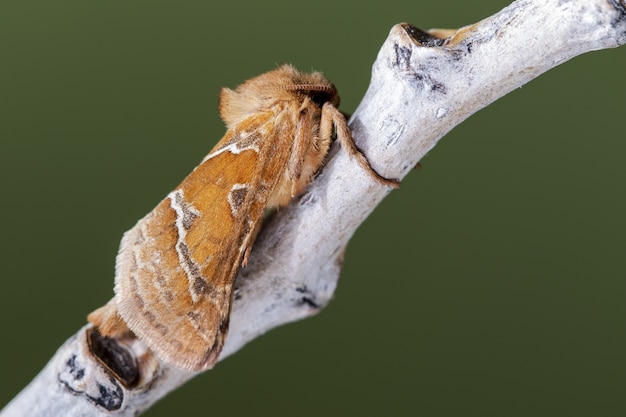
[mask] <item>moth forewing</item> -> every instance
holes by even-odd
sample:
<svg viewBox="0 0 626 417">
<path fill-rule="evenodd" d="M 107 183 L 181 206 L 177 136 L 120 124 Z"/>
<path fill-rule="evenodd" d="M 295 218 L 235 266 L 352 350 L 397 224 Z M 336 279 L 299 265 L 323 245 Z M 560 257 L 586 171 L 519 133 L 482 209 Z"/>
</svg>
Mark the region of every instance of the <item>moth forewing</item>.
<svg viewBox="0 0 626 417">
<path fill-rule="evenodd" d="M 333 85 L 319 73 L 304 74 L 285 64 L 277 69 L 247 81 L 235 90 L 223 89 L 220 96 L 220 113 L 228 128 L 226 134 L 196 169 L 152 211 L 123 236 L 116 264 L 115 296 L 112 302 L 90 314 L 89 319 L 106 335 L 114 335 L 126 329 L 119 318 L 163 360 L 183 369 L 199 371 L 212 367 L 219 357 L 227 333 L 235 275 L 247 258 L 266 209 L 287 204 L 294 196 L 302 192 L 322 163 L 331 143 L 334 126 L 340 144 L 379 182 L 386 185 L 396 185 L 375 173 L 353 143 L 345 118 L 336 108 L 339 98 Z"/>
<path fill-rule="evenodd" d="M 262 137 L 260 131 L 265 124 L 271 124 L 270 113 L 245 122 L 231 130 L 218 145 L 215 152 L 199 166 L 154 210 L 125 235 L 118 259 L 116 278 L 116 296 L 120 315 L 135 334 L 146 342 L 155 353 L 164 360 L 184 369 L 201 370 L 211 367 L 215 362 L 223 345 L 228 325 L 234 277 L 259 223 L 271 192 L 279 178 L 271 172 L 286 164 L 290 147 L 284 142 L 289 138 Z M 276 145 L 278 152 L 270 152 L 267 146 Z M 247 145 L 238 148 L 243 135 Z M 228 151 L 218 152 L 224 147 L 232 146 Z"/>
</svg>

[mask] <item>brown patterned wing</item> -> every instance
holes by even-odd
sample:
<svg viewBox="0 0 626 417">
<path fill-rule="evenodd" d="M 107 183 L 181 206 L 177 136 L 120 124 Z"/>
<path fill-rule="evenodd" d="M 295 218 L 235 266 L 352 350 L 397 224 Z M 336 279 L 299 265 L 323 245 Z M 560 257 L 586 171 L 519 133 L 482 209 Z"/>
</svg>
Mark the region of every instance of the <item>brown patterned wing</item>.
<svg viewBox="0 0 626 417">
<path fill-rule="evenodd" d="M 150 347 L 163 360 L 183 369 L 198 371 L 212 367 L 217 360 L 227 333 L 234 279 L 241 264 L 242 258 L 254 239 L 256 228 L 261 220 L 270 194 L 285 171 L 290 156 L 292 139 L 276 133 L 271 113 L 264 113 L 247 119 L 228 132 L 216 147 L 194 171 L 150 213 L 124 235 L 117 259 L 115 292 L 118 311 L 130 329 Z"/>
</svg>

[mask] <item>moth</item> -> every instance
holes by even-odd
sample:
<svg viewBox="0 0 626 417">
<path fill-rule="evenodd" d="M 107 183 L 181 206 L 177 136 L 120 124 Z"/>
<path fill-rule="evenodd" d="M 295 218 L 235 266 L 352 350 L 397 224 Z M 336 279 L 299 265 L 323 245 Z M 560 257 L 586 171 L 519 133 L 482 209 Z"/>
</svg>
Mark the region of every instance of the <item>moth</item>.
<svg viewBox="0 0 626 417">
<path fill-rule="evenodd" d="M 286 64 L 276 69 L 246 81 L 234 90 L 222 88 L 219 99 L 219 112 L 227 127 L 226 134 L 183 182 L 123 236 L 116 260 L 115 296 L 109 303 L 89 315 L 89 319 L 104 336 L 118 336 L 130 330 L 161 359 L 177 367 L 192 371 L 201 371 L 212 367 L 218 359 L 228 331 L 234 281 L 239 268 L 246 263 L 266 210 L 286 205 L 293 198 L 302 193 L 322 164 L 334 137 L 379 184 L 395 187 L 398 182 L 380 177 L 354 143 L 344 115 L 338 110 L 339 98 L 335 86 L 320 73 L 303 73 Z"/>
</svg>

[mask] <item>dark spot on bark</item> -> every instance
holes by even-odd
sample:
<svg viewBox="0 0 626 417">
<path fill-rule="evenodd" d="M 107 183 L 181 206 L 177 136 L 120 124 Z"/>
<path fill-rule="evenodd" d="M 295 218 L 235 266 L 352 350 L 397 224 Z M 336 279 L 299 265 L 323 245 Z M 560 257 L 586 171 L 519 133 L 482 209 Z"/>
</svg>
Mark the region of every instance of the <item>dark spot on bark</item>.
<svg viewBox="0 0 626 417">
<path fill-rule="evenodd" d="M 85 373 L 85 371 L 83 367 L 81 367 L 77 366 L 76 361 L 76 355 L 72 355 L 68 360 L 65 365 L 69 368 L 69 372 L 75 380 L 80 380 L 84 377 Z"/>
<path fill-rule="evenodd" d="M 443 45 L 445 39 L 436 38 L 416 27 L 412 25 L 408 24 L 404 24 L 403 27 L 407 34 L 417 42 L 420 46 L 429 47 L 437 47 Z"/>
<path fill-rule="evenodd" d="M 414 77 L 418 83 L 424 90 L 438 92 L 446 95 L 446 87 L 441 83 L 437 81 L 422 71 L 418 71 L 414 73 Z"/>
<path fill-rule="evenodd" d="M 301 303 L 315 309 L 318 309 L 322 307 L 318 304 L 312 299 L 308 297 L 302 297 L 301 299 Z"/>
<path fill-rule="evenodd" d="M 121 406 L 123 401 L 123 391 L 120 386 L 115 386 L 116 389 L 112 389 L 108 387 L 98 384 L 98 386 L 100 397 L 92 397 L 88 395 L 86 396 L 96 404 L 110 411 L 118 410 Z"/>
<path fill-rule="evenodd" d="M 394 63 L 393 61 L 394 66 L 400 67 L 405 70 L 410 70 L 410 59 L 412 55 L 412 52 L 410 48 L 396 44 L 394 46 L 395 58 Z"/>
<path fill-rule="evenodd" d="M 620 19 L 624 18 L 625 15 L 626 17 L 626 3 L 625 5 L 622 1 L 614 0 L 609 0 L 609 4 L 610 2 L 620 13 Z"/>
<path fill-rule="evenodd" d="M 624 28 L 626 20 L 626 3 L 622 0 L 609 0 L 609 3 L 614 7 L 618 13 L 616 18 L 611 22 L 612 27 L 622 31 L 622 35 L 625 36 L 626 34 L 626 29 Z"/>
<path fill-rule="evenodd" d="M 125 386 L 130 388 L 135 386 L 139 379 L 139 372 L 136 360 L 132 354 L 115 339 L 103 336 L 97 331 L 90 331 L 88 336 L 89 338 L 89 346 L 93 355 L 97 357 L 101 363 L 103 363 L 113 376 Z M 115 398 L 115 394 L 106 398 Z"/>
</svg>

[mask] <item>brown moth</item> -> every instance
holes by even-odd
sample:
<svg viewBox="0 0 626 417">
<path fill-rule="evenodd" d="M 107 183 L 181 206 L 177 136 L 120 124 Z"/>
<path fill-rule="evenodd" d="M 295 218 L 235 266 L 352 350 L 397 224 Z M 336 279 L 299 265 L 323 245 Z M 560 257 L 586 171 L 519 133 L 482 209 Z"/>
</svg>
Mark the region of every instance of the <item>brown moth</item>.
<svg viewBox="0 0 626 417">
<path fill-rule="evenodd" d="M 302 73 L 287 64 L 247 81 L 234 90 L 222 89 L 219 101 L 220 114 L 228 129 L 225 135 L 194 171 L 154 209 L 123 236 L 116 262 L 115 296 L 108 304 L 90 314 L 89 319 L 103 335 L 114 336 L 130 331 L 146 343 L 157 356 L 177 367 L 193 371 L 201 371 L 212 367 L 218 359 L 227 334 L 235 277 L 240 267 L 245 264 L 266 209 L 283 206 L 303 191 L 323 162 L 334 135 L 348 153 L 377 181 L 393 188 L 398 182 L 383 178 L 374 171 L 355 145 L 343 114 L 337 109 L 339 97 L 333 84 L 320 73 Z"/>
</svg>

